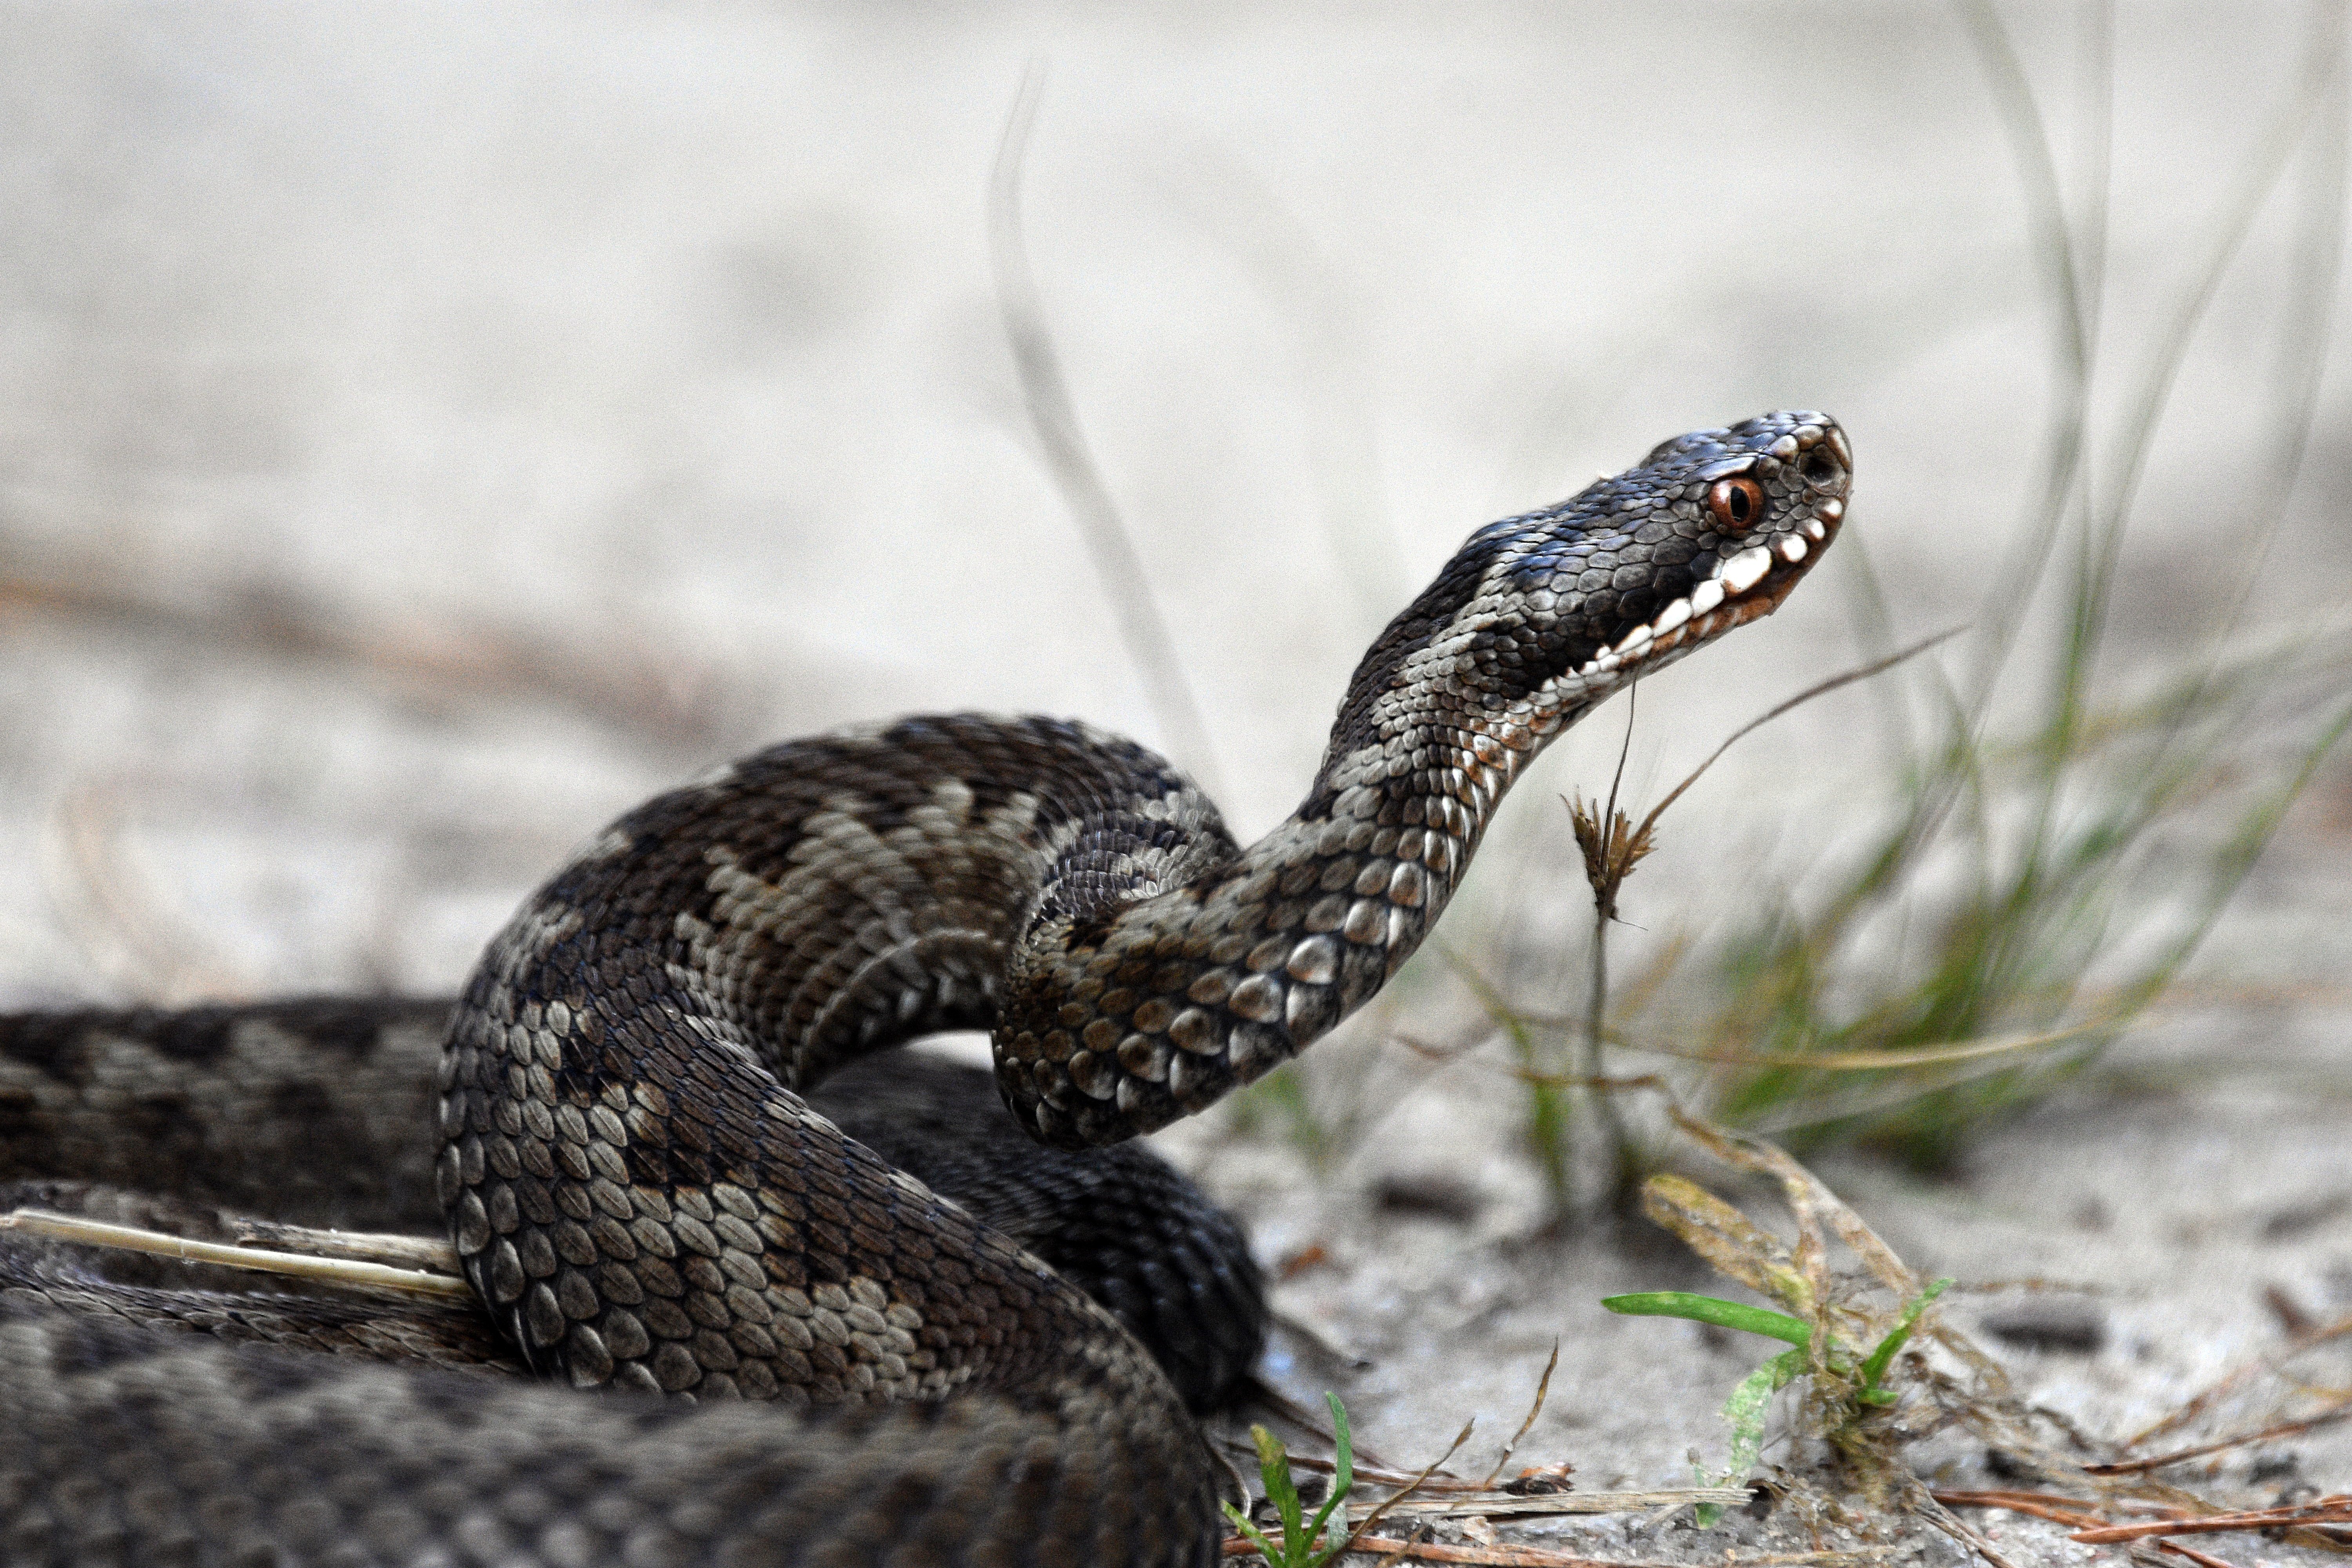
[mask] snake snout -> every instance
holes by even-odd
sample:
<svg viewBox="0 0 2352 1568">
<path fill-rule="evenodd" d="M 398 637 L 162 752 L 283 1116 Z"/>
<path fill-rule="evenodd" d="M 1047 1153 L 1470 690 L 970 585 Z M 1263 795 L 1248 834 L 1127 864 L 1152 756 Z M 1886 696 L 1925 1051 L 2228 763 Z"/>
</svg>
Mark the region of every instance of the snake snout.
<svg viewBox="0 0 2352 1568">
<path fill-rule="evenodd" d="M 1748 436 L 1745 451 L 1701 470 L 1709 512 L 1719 527 L 1711 571 L 1705 561 L 1693 563 L 1701 580 L 1693 592 L 1693 610 L 1701 613 L 1715 600 L 1713 583 L 1734 611 L 1715 629 L 1718 632 L 1771 612 L 1832 541 L 1843 520 L 1852 467 L 1851 448 L 1842 429 L 1825 416 L 1808 411 L 1768 416 L 1732 433 Z"/>
<path fill-rule="evenodd" d="M 1736 626 L 1772 612 L 1832 540 L 1843 518 L 1852 467 L 1851 447 L 1836 422 L 1810 410 L 1770 414 L 1730 428 L 1682 438 L 1654 454 L 1660 485 L 1691 528 L 1701 532 L 1701 548 L 1684 561 L 1659 572 L 1650 606 L 1639 621 L 1615 627 L 1569 679 L 1591 684 L 1613 683 L 1655 669 Z"/>
</svg>

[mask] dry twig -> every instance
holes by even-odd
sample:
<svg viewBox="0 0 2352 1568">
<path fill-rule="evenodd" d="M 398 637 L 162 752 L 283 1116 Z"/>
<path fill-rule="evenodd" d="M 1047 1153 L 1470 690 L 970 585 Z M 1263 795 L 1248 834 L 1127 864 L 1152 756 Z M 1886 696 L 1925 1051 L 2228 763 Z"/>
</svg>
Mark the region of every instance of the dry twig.
<svg viewBox="0 0 2352 1568">
<path fill-rule="evenodd" d="M 2352 1398 L 2336 1407 L 2310 1417 L 2281 1423 L 2254 1431 L 2147 1458 L 2085 1465 L 2084 1473 L 2095 1476 L 2116 1476 L 2145 1473 L 2239 1447 L 2308 1432 L 2352 1417 Z"/>
<path fill-rule="evenodd" d="M 1686 1568 L 1654 1560 L 1601 1559 L 1544 1547 L 1503 1543 L 1492 1545 L 1424 1542 L 1381 1537 L 1360 1537 L 1348 1549 L 1352 1553 L 1391 1552 L 1391 1561 L 1476 1565 L 1480 1568 Z M 1887 1552 L 1868 1550 L 1766 1554 L 1744 1557 L 1727 1555 L 1719 1561 L 1719 1568 L 1858 1568 L 1889 1560 Z M 1231 1536 L 1223 1542 L 1223 1555 L 1241 1558 L 1255 1553 L 1256 1548 L 1241 1536 Z"/>
<path fill-rule="evenodd" d="M 2352 1524 L 2352 1495 L 2335 1495 L 2300 1505 L 2263 1510 L 2242 1510 L 2126 1524 L 2104 1524 L 2074 1531 L 2069 1538 L 2083 1544 L 2106 1544 L 2181 1533 L 2210 1533 L 2246 1531 L 2264 1531 Z"/>
<path fill-rule="evenodd" d="M 1499 1476 L 1521 1440 L 1526 1436 L 1540 1415 L 1547 1398 L 1550 1381 L 1559 1360 L 1559 1341 L 1556 1338 L 1528 1412 L 1517 1432 L 1505 1446 L 1486 1479 L 1486 1484 L 1490 1488 Z"/>
<path fill-rule="evenodd" d="M 304 1231 L 289 1226 L 267 1227 L 281 1242 L 310 1238 L 317 1250 L 298 1252 L 223 1244 L 35 1209 L 20 1209 L 0 1215 L 0 1228 L 82 1245 L 170 1257 L 190 1261 L 299 1278 L 316 1283 L 467 1303 L 476 1300 L 472 1287 L 457 1274 L 455 1253 L 446 1243 L 425 1238 Z M 381 1260 L 390 1256 L 410 1265 L 399 1268 Z"/>
</svg>

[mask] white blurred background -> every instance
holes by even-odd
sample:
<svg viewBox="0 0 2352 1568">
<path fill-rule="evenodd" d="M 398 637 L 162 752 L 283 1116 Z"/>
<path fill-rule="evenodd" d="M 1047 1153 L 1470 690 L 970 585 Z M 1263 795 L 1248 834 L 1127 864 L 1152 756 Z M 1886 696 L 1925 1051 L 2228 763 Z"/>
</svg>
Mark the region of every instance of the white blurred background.
<svg viewBox="0 0 2352 1568">
<path fill-rule="evenodd" d="M 0 32 L 0 999 L 174 997 L 335 985 L 449 986 L 514 895 L 613 810 L 720 755 L 793 732 L 901 710 L 971 707 L 1076 714 L 1168 743 L 1025 419 L 989 271 L 987 177 L 1024 69 L 1045 78 L 1024 179 L 1027 246 L 1083 424 L 1202 705 L 1230 815 L 1255 832 L 1297 798 L 1355 655 L 1473 526 L 1560 496 L 1678 431 L 1790 405 L 1833 412 L 1859 454 L 1853 528 L 1888 584 L 1898 637 L 1978 617 L 1999 561 L 2030 518 L 2058 374 L 2020 169 L 1962 18 L 1943 5 L 1857 5 L 1193 6 L 608 5 L 7 6 Z M 2100 400 L 2112 426 L 2278 119 L 2304 98 L 2305 9 L 2131 5 L 2102 45 L 2097 8 L 2012 5 L 2006 16 L 2077 214 L 2089 210 L 2100 58 L 2112 47 L 2115 129 Z M 2196 636 L 2273 477 L 2304 353 L 2336 330 L 2310 303 L 2312 214 L 2343 172 L 2307 127 L 2191 344 L 2140 489 L 2110 670 Z M 1851 693 L 1752 742 L 1685 808 L 1657 866 L 1700 890 L 1738 856 L 1811 831 L 1874 767 L 1869 698 Z M 1647 688 L 1628 779 L 1654 795 L 1745 715 L 1855 656 L 1852 562 L 1832 562 L 1777 620 Z M 2293 511 L 2252 610 L 2273 623 L 2342 605 L 2347 388 L 2327 366 Z M 1622 730 L 1612 719 L 1563 744 L 1501 844 L 1557 845 L 1555 795 L 1605 767 Z"/>
</svg>

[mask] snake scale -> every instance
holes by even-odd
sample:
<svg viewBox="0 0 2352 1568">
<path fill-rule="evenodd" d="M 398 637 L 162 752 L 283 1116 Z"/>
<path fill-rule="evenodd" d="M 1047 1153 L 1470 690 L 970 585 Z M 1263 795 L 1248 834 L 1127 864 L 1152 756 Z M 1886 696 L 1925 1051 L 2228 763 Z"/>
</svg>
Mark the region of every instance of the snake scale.
<svg viewBox="0 0 2352 1568">
<path fill-rule="evenodd" d="M 537 1378 L 409 1364 L 362 1307 L 155 1287 L 18 1242 L 0 1248 L 0 1549 L 8 1563 L 1187 1565 L 1217 1560 L 1219 1469 L 1189 1411 L 1254 1354 L 1257 1285 L 1235 1233 L 1141 1163 L 1139 1234 L 1162 1213 L 1223 1282 L 1171 1286 L 1150 1258 L 1128 1268 L 1143 1294 L 1206 1303 L 1233 1321 L 1152 1351 L 1037 1253 L 1073 1220 L 989 1224 L 989 1198 L 910 1174 L 819 1109 L 819 1080 L 913 1037 L 956 1026 L 990 1028 L 1002 1101 L 1047 1152 L 1114 1144 L 1202 1108 L 1294 1056 L 1372 995 L 1422 941 L 1458 885 L 1505 789 L 1543 746 L 1613 691 L 1777 606 L 1835 535 L 1846 505 L 1851 454 L 1828 417 L 1790 411 L 1678 437 L 1561 504 L 1478 530 L 1363 657 L 1307 797 L 1288 820 L 1244 848 L 1184 775 L 1145 748 L 1070 721 L 932 716 L 780 744 L 659 797 L 619 819 L 533 896 L 491 944 L 457 1004 L 306 1005 L 193 1015 L 38 1015 L 0 1020 L 0 1173 L 42 1194 L 92 1183 L 367 1220 L 437 1206 L 488 1317 L 480 1359 Z M 306 1066 L 291 1037 L 350 1035 L 344 1068 Z M 341 1105 L 347 1086 L 416 1118 L 414 1131 Z M 904 1054 L 863 1066 L 890 1090 Z M 384 1029 L 408 1042 L 385 1057 L 362 1038 Z M 280 1315 L 310 1325 L 256 1345 Z M 1040 1153 L 1083 1173 L 1099 1155 Z"/>
</svg>

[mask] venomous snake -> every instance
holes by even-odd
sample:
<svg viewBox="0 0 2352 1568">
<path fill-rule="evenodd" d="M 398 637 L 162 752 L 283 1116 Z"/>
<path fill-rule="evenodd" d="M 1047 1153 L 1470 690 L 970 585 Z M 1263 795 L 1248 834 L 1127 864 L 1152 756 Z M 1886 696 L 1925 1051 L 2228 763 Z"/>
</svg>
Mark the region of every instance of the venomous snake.
<svg viewBox="0 0 2352 1568">
<path fill-rule="evenodd" d="M 1168 1286 L 1150 1258 L 1127 1270 L 1160 1297 L 1222 1300 L 1241 1328 L 1173 1333 L 1160 1355 L 1038 1256 L 1067 1226 L 890 1163 L 887 1126 L 823 1114 L 814 1086 L 886 1047 L 941 1028 L 989 1027 L 1003 1103 L 1049 1152 L 1113 1144 L 1199 1110 L 1294 1056 L 1375 994 L 1439 918 L 1511 780 L 1547 743 L 1613 691 L 1777 606 L 1838 531 L 1850 482 L 1846 438 L 1824 416 L 1790 411 L 1681 437 L 1559 505 L 1480 529 L 1363 657 L 1304 803 L 1246 848 L 1183 775 L 1143 747 L 1069 721 L 946 715 L 793 742 L 747 758 L 631 811 L 553 876 L 494 941 L 457 1004 L 306 1004 L 184 1015 L 32 1015 L 0 1020 L 0 1176 L 52 1194 L 93 1183 L 371 1224 L 437 1205 L 496 1334 L 472 1359 L 530 1368 L 538 1379 L 402 1364 L 422 1348 L 361 1306 L 160 1288 L 22 1241 L 0 1247 L 0 1558 L 25 1563 L 1210 1564 L 1218 1554 L 1217 1467 L 1188 1411 L 1255 1352 L 1256 1283 L 1237 1238 L 1197 1200 L 1146 1173 L 1124 1233 L 1167 1216 L 1223 1283 Z M 854 1069 L 898 1081 L 898 1056 Z M 1043 1154 L 1083 1173 L 1098 1155 Z"/>
</svg>

